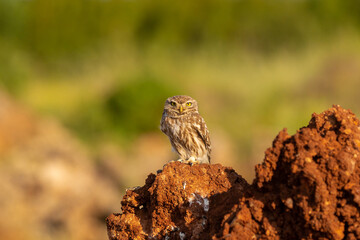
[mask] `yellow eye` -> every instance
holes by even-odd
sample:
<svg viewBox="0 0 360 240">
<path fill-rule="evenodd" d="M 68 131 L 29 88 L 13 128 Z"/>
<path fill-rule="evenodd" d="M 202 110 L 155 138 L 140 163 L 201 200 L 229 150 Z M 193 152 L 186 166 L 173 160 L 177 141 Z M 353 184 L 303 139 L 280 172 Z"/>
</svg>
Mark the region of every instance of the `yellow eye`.
<svg viewBox="0 0 360 240">
<path fill-rule="evenodd" d="M 176 106 L 176 103 L 172 101 L 171 103 L 170 101 L 171 106 Z"/>
<path fill-rule="evenodd" d="M 186 105 L 188 106 L 192 106 L 192 103 L 191 102 L 187 102 Z"/>
</svg>

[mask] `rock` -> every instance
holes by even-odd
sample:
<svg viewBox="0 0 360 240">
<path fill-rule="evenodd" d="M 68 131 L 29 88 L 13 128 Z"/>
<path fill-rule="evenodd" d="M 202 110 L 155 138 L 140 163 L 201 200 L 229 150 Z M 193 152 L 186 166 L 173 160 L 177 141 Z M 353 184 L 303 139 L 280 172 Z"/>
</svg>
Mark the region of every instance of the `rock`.
<svg viewBox="0 0 360 240">
<path fill-rule="evenodd" d="M 313 114 L 308 126 L 301 128 L 294 136 L 289 136 L 285 129 L 278 134 L 271 147 L 266 152 L 264 162 L 256 166 L 256 177 L 251 185 L 233 170 L 219 165 L 197 165 L 191 166 L 177 162 L 167 164 L 161 173 L 149 175 L 144 186 L 133 190 L 128 190 L 122 201 L 122 214 L 111 214 L 107 219 L 108 234 L 109 240 L 128 239 L 360 239 L 360 138 L 359 121 L 351 111 L 338 106 L 334 106 L 321 114 Z"/>
<path fill-rule="evenodd" d="M 210 165 L 204 164 L 191 166 L 180 162 L 173 162 L 166 165 L 161 173 L 157 174 L 156 176 L 152 174 L 148 176 L 145 186 L 132 190 L 128 190 L 121 203 L 123 214 L 114 214 L 107 218 L 108 230 L 109 239 L 145 239 L 153 237 L 157 239 L 203 239 L 205 236 L 209 238 L 216 225 L 218 230 L 222 220 L 221 213 L 230 209 L 242 195 L 243 190 L 248 187 L 246 181 L 237 174 L 233 169 L 224 167 L 219 164 Z"/>
</svg>

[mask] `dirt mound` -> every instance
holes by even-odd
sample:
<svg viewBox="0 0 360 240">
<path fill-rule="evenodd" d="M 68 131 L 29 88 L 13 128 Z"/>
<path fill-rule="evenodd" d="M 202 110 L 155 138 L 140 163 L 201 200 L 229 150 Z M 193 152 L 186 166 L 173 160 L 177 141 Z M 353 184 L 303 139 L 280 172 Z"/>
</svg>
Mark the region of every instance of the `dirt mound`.
<svg viewBox="0 0 360 240">
<path fill-rule="evenodd" d="M 359 121 L 351 111 L 345 110 L 336 106 L 318 115 L 314 113 L 308 126 L 301 129 L 293 136 L 289 136 L 284 129 L 273 142 L 273 147 L 266 151 L 264 163 L 256 166 L 256 178 L 253 184 L 253 195 L 241 200 L 232 214 L 226 217 L 223 231 L 218 237 L 229 235 L 234 239 L 238 238 L 249 239 L 254 236 L 266 239 L 360 239 L 360 165 L 359 156 L 360 138 Z"/>
<path fill-rule="evenodd" d="M 122 214 L 113 214 L 108 217 L 107 222 L 109 239 L 311 239 L 360 239 L 360 138 L 359 121 L 351 111 L 335 106 L 321 114 L 314 114 L 308 126 L 300 129 L 295 135 L 289 136 L 285 130 L 281 131 L 275 139 L 272 147 L 266 151 L 263 163 L 256 166 L 256 178 L 251 186 L 231 169 L 216 165 L 202 165 L 190 166 L 179 163 L 171 163 L 166 165 L 161 173 L 149 176 L 144 187 L 127 191 L 122 202 Z"/>
<path fill-rule="evenodd" d="M 161 173 L 156 176 L 152 174 L 148 176 L 145 186 L 132 190 L 128 190 L 122 201 L 122 208 L 123 214 L 113 214 L 107 219 L 109 239 L 147 239 L 153 237 L 157 239 L 167 238 L 170 239 L 188 239 L 191 235 L 194 239 L 198 239 L 206 237 L 210 238 L 209 231 L 216 225 L 220 231 L 220 226 L 222 219 L 222 212 L 227 211 L 235 204 L 242 195 L 243 190 L 248 187 L 246 181 L 237 174 L 233 169 L 224 167 L 218 164 L 212 165 L 205 164 L 192 166 L 178 162 L 174 162 L 166 165 Z M 231 197 L 228 195 L 231 191 L 235 194 Z M 220 205 L 216 204 L 221 201 Z"/>
</svg>

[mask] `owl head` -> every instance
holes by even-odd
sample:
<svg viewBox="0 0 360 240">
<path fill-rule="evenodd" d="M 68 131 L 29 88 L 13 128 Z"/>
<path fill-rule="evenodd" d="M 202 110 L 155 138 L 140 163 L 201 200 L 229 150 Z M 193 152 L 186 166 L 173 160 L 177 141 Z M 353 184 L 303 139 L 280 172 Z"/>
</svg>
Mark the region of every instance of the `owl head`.
<svg viewBox="0 0 360 240">
<path fill-rule="evenodd" d="M 197 101 L 190 97 L 191 96 L 181 95 L 177 95 L 179 96 L 174 96 L 169 98 L 166 100 L 164 108 L 164 112 L 170 116 L 181 116 L 189 114 L 189 113 L 198 112 L 198 106 Z"/>
</svg>

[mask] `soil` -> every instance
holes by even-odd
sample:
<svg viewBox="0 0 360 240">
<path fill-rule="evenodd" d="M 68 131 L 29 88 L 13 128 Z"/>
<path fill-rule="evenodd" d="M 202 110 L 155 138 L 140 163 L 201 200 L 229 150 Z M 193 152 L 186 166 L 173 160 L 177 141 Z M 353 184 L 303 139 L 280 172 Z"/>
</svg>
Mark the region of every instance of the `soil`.
<svg viewBox="0 0 360 240">
<path fill-rule="evenodd" d="M 122 213 L 112 214 L 107 218 L 108 236 L 110 240 L 127 239 L 350 239 L 360 239 L 360 138 L 359 121 L 353 113 L 338 106 L 334 106 L 321 114 L 313 114 L 308 126 L 300 129 L 291 137 L 284 128 L 273 141 L 272 147 L 266 150 L 264 161 L 255 167 L 256 177 L 252 184 L 248 183 L 232 169 L 218 164 L 213 165 L 201 164 L 192 166 L 177 162 L 166 164 L 161 173 L 149 175 L 144 186 L 127 191 L 122 201 Z"/>
</svg>

